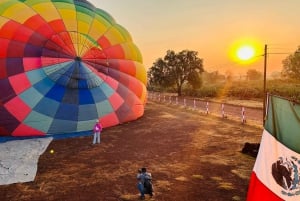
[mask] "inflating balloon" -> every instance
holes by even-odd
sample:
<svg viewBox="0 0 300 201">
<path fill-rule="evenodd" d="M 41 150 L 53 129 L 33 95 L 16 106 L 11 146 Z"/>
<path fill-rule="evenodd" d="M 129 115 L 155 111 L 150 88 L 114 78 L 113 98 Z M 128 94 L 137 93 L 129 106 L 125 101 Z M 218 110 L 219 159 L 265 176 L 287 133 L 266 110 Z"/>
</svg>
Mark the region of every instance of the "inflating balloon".
<svg viewBox="0 0 300 201">
<path fill-rule="evenodd" d="M 146 98 L 146 71 L 142 63 L 142 57 L 140 52 L 128 32 L 113 19 L 107 12 L 95 7 L 86 0 L 0 0 L 0 7 L 0 135 L 23 136 L 51 135 L 81 132 L 91 130 L 96 119 L 101 119 L 102 126 L 107 127 L 134 120 L 143 115 Z"/>
</svg>

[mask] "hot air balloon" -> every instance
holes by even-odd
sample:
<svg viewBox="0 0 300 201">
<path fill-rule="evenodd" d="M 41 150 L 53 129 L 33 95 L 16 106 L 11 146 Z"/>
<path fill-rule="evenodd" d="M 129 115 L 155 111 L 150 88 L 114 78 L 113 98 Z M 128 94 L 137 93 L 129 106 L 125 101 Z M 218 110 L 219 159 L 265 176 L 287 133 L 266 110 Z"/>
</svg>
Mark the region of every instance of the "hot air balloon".
<svg viewBox="0 0 300 201">
<path fill-rule="evenodd" d="M 146 85 L 147 76 L 145 68 L 142 63 L 142 56 L 127 30 L 117 23 L 110 14 L 94 6 L 85 0 L 0 0 L 0 7 L 0 136 L 40 136 L 66 134 L 82 132 L 91 130 L 96 120 L 100 120 L 104 128 L 135 120 L 143 115 L 147 96 Z"/>
</svg>

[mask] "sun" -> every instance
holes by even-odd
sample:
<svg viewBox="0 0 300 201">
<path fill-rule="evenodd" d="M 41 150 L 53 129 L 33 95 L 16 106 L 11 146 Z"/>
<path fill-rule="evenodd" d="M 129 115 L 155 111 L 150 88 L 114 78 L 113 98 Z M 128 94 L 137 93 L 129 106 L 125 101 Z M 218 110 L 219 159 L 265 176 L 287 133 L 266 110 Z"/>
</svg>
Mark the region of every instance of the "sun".
<svg viewBox="0 0 300 201">
<path fill-rule="evenodd" d="M 230 60 L 239 65 L 239 67 L 246 67 L 258 61 L 260 57 L 263 53 L 261 48 L 263 43 L 260 39 L 248 36 L 249 37 L 243 37 L 239 39 L 235 39 L 232 42 L 228 44 L 228 48 L 227 50 Z"/>
<path fill-rule="evenodd" d="M 237 56 L 240 60 L 245 61 L 252 59 L 255 53 L 255 51 L 253 47 L 251 46 L 250 46 L 246 45 L 248 46 L 243 46 L 237 49 Z"/>
</svg>

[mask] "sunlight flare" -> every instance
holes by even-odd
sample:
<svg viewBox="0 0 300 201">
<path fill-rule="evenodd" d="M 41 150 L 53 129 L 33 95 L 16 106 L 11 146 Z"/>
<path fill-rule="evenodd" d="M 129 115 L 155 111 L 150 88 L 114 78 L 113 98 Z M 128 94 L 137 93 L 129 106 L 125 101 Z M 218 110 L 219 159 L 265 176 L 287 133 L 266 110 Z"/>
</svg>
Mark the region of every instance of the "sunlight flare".
<svg viewBox="0 0 300 201">
<path fill-rule="evenodd" d="M 255 51 L 253 47 L 251 46 L 244 46 L 240 47 L 237 51 L 237 57 L 241 60 L 248 60 L 252 58 L 253 58 Z"/>
<path fill-rule="evenodd" d="M 259 58 L 259 55 L 262 55 L 260 48 L 261 46 L 259 41 L 254 39 L 248 38 L 244 38 L 242 39 L 236 40 L 231 46 L 229 50 L 229 55 L 232 61 L 233 61 L 238 64 L 243 64 L 245 65 L 253 63 Z"/>
</svg>

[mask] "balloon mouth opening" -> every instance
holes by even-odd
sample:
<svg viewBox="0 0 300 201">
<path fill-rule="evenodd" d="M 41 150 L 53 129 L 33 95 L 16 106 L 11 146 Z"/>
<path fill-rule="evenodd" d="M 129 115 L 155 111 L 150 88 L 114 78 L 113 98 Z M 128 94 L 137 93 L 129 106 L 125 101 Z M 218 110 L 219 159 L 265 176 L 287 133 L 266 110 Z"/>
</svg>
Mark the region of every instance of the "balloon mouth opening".
<svg viewBox="0 0 300 201">
<path fill-rule="evenodd" d="M 77 56 L 73 59 L 76 61 L 82 61 L 81 57 Z"/>
</svg>

